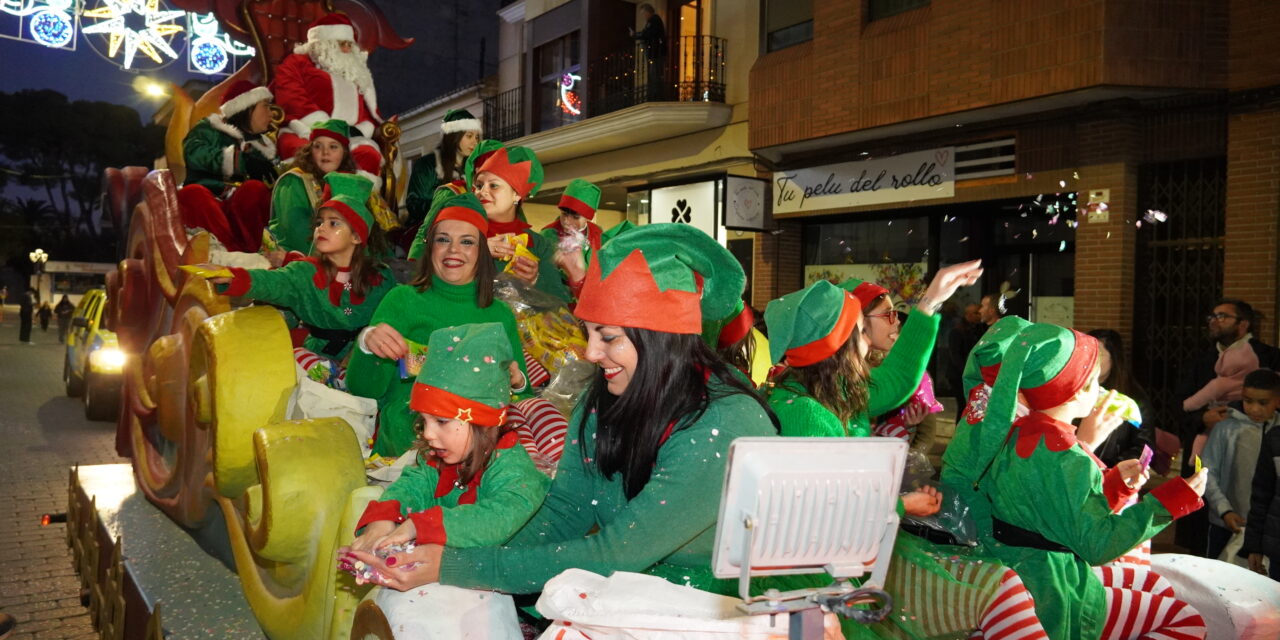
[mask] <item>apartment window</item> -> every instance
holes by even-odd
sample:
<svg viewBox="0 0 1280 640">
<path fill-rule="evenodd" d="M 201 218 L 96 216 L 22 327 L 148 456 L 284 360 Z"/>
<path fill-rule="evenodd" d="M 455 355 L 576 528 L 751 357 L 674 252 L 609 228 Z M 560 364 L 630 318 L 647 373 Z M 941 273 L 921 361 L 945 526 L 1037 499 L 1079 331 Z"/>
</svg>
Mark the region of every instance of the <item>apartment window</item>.
<svg viewBox="0 0 1280 640">
<path fill-rule="evenodd" d="M 813 34 L 813 21 L 812 0 L 765 0 L 763 4 L 763 21 L 765 36 L 765 51 L 772 52 L 812 40 Z"/>
<path fill-rule="evenodd" d="M 931 0 L 868 0 L 867 9 L 867 18 L 868 22 L 885 18 L 929 5 Z"/>
<path fill-rule="evenodd" d="M 539 132 L 582 120 L 586 117 L 584 99 L 586 95 L 585 84 L 580 61 L 580 31 L 575 31 L 536 48 L 538 88 L 537 101 Z"/>
</svg>

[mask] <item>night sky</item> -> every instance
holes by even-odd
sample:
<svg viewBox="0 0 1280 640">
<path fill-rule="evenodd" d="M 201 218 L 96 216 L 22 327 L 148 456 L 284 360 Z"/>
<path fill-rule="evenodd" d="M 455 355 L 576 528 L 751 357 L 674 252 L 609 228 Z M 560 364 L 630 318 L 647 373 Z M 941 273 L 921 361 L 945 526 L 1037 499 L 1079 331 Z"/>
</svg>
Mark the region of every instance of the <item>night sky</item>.
<svg viewBox="0 0 1280 640">
<path fill-rule="evenodd" d="M 385 116 L 404 111 L 473 81 L 481 75 L 480 38 L 485 39 L 483 72 L 491 74 L 496 69 L 498 0 L 383 0 L 377 2 L 401 35 L 416 38 L 416 43 L 401 51 L 378 50 L 370 58 L 378 91 L 380 108 Z M 137 75 L 103 59 L 85 40 L 86 35 L 78 34 L 77 51 L 54 50 L 29 42 L 0 38 L 0 90 L 10 92 L 26 89 L 54 89 L 74 99 L 100 100 L 135 107 L 143 118 L 149 118 L 160 103 L 137 94 L 132 85 Z M 191 78 L 223 78 L 188 73 L 184 52 L 182 57 L 161 70 L 145 72 L 149 78 L 180 84 Z"/>
</svg>

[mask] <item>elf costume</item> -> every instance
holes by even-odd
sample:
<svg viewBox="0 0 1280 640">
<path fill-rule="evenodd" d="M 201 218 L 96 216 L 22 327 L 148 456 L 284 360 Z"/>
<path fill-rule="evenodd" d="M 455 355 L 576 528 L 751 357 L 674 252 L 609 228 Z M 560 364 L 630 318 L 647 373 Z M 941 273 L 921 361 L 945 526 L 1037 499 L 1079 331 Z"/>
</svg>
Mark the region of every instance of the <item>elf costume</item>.
<svg viewBox="0 0 1280 640">
<path fill-rule="evenodd" d="M 469 547 L 503 544 L 529 519 L 541 504 L 549 484 L 549 478 L 537 470 L 513 431 L 505 431 L 484 470 L 464 485 L 459 480 L 459 464 L 445 464 L 437 457 L 421 454 L 382 495 L 380 501 L 371 502 L 357 524 L 357 531 L 373 521 L 388 520 L 398 523 L 410 518 L 416 526 L 417 543 Z M 411 391 L 410 409 L 419 413 L 459 419 L 470 424 L 499 429 L 504 427 L 510 395 L 508 366 L 513 360 L 511 348 L 503 327 L 495 322 L 444 328 L 431 333 L 426 362 Z"/>
<path fill-rule="evenodd" d="M 283 250 L 308 254 L 312 244 L 315 214 L 318 206 L 322 201 L 325 182 L 316 180 L 312 174 L 298 167 L 294 167 L 280 176 L 273 190 L 271 205 L 271 218 L 268 229 Z M 345 153 L 349 145 L 350 130 L 346 122 L 339 120 L 327 120 L 318 123 L 312 128 L 309 141 L 313 142 L 322 137 L 334 140 L 342 145 Z"/>
<path fill-rule="evenodd" d="M 370 326 L 386 323 L 400 333 L 406 341 L 427 345 L 431 334 L 440 328 L 477 323 L 500 323 L 506 331 L 513 353 L 523 354 L 514 315 L 506 305 L 496 300 L 487 307 L 478 307 L 476 301 L 477 286 L 493 286 L 475 281 L 460 285 L 450 284 L 434 275 L 429 286 L 421 289 L 412 285 L 400 285 L 390 291 L 369 320 Z M 379 427 L 373 451 L 384 457 L 399 456 L 409 449 L 416 438 L 413 428 L 416 415 L 409 405 L 414 379 L 401 376 L 400 363 L 375 356 L 363 349 L 356 349 L 352 354 L 347 376 L 348 387 L 352 394 L 378 399 Z M 435 219 L 449 219 L 466 221 L 476 227 L 481 236 L 488 224 L 483 208 L 474 195 L 468 193 L 455 196 L 442 202 Z M 527 381 L 528 376 L 522 354 L 516 360 Z"/>
<path fill-rule="evenodd" d="M 394 276 L 386 266 L 381 264 L 371 280 L 371 286 L 363 297 L 355 295 L 351 285 L 336 276 L 332 280 L 326 272 L 324 257 L 307 257 L 287 264 L 279 269 L 267 270 L 232 268 L 233 278 L 230 283 L 216 285 L 218 292 L 230 296 L 243 296 L 292 310 L 310 332 L 303 345 L 308 350 L 333 360 L 341 360 L 348 353 L 359 330 L 368 325 L 376 309 L 395 284 Z M 375 223 L 365 203 L 373 185 L 362 176 L 332 172 L 325 177 L 333 196 L 319 207 L 328 208 L 340 213 L 363 243 L 367 243 L 369 231 Z M 350 268 L 335 268 L 337 274 L 350 273 Z M 357 245 L 356 251 L 366 251 L 365 244 Z"/>
<path fill-rule="evenodd" d="M 593 222 L 601 197 L 601 189 L 592 183 L 582 179 L 574 179 L 567 186 L 558 204 L 558 208 L 578 215 L 585 219 L 584 241 L 583 250 L 586 257 L 589 250 L 598 250 L 602 243 L 601 237 L 603 232 L 601 228 Z M 550 241 L 558 243 L 564 238 L 570 235 L 558 218 L 544 227 L 541 233 Z"/>
<path fill-rule="evenodd" d="M 1032 602 L 1017 575 L 966 548 L 936 545 L 903 531 L 898 534 L 890 570 L 884 587 L 894 597 L 897 610 L 911 612 L 910 616 L 893 615 L 882 623 L 865 627 L 847 620 L 842 624 L 847 637 L 963 637 L 975 629 L 982 629 L 984 638 L 1045 637 L 1038 631 Z M 859 282 L 845 289 L 820 280 L 801 290 L 771 302 L 764 313 L 771 332 L 772 357 L 790 367 L 809 367 L 835 355 L 852 336 L 864 305 L 887 293 L 876 285 Z M 870 435 L 865 430 L 866 416 L 846 424 L 811 395 L 795 379 L 785 378 L 769 395 L 770 405 L 779 416 L 783 436 L 834 437 Z M 752 589 L 773 586 L 782 590 L 829 585 L 831 578 L 822 575 L 772 578 Z M 870 374 L 892 365 L 890 358 L 903 350 L 901 338 L 883 364 Z M 917 321 L 916 326 L 938 326 Z M 872 382 L 872 398 L 876 388 Z"/>
<path fill-rule="evenodd" d="M 711 577 L 710 559 L 729 444 L 737 437 L 774 435 L 774 428 L 757 399 L 737 392 L 714 376 L 707 380 L 708 397 L 705 411 L 673 422 L 660 444 L 652 476 L 633 498 L 627 498 L 621 473 L 605 478 L 595 462 L 596 411 L 580 404 L 575 411 L 568 443 L 546 501 L 530 522 L 503 547 L 443 550 L 440 583 L 516 593 L 533 593 L 564 569 L 576 567 L 607 575 L 614 571 L 646 572 L 679 583 L 731 593 L 736 585 Z M 593 255 L 576 314 L 588 322 L 682 334 L 702 334 L 704 317 L 727 317 L 746 277 L 731 254 L 707 235 L 687 225 L 655 224 L 618 237 Z"/>
<path fill-rule="evenodd" d="M 423 156 L 414 161 L 406 193 L 406 203 L 409 214 L 407 226 L 415 228 L 423 221 L 430 210 L 437 188 L 447 183 L 444 170 L 445 160 L 439 156 L 442 149 L 438 147 L 429 154 Z M 474 130 L 478 134 L 482 131 L 481 122 L 465 109 L 451 109 L 445 115 L 441 123 L 440 130 L 443 135 Z M 459 167 L 455 179 L 462 176 L 462 167 Z"/>
<path fill-rule="evenodd" d="M 268 136 L 248 134 L 227 121 L 233 116 L 253 108 L 262 101 L 273 99 L 270 90 L 240 80 L 224 93 L 219 111 L 200 121 L 187 134 L 183 142 L 183 155 L 187 173 L 184 185 L 177 194 L 185 227 L 205 229 L 229 250 L 252 253 L 258 250 L 270 213 L 271 184 L 275 179 L 276 146 Z"/>
<path fill-rule="evenodd" d="M 989 401 L 982 429 L 997 429 L 1012 422 L 996 451 L 989 451 L 987 438 L 981 438 L 977 461 L 991 460 L 977 479 L 978 488 L 991 500 L 993 553 L 1020 574 L 1035 598 L 1037 611 L 1051 637 L 1059 640 L 1087 638 L 1146 637 L 1148 632 L 1165 633 L 1161 637 L 1203 638 L 1204 622 L 1192 608 L 1168 594 L 1104 586 L 1092 566 L 1109 562 L 1159 532 L 1170 522 L 1201 507 L 1202 502 L 1183 477 L 1167 481 L 1119 514 L 1105 491 L 1102 464 L 1076 441 L 1075 427 L 1042 412 L 1067 403 L 1088 386 L 1096 385 L 1095 366 L 1099 346 L 1095 339 L 1061 327 L 1039 324 L 1024 329 L 1007 349 Z M 1020 390 L 1032 413 L 1014 421 L 1014 408 Z"/>
<path fill-rule="evenodd" d="M 784 373 L 768 393 L 769 403 L 784 426 L 783 436 L 870 436 L 870 416 L 879 415 L 901 406 L 917 388 L 927 365 L 939 324 L 939 316 L 912 310 L 897 342 L 880 366 L 870 370 L 868 410 L 843 422 L 808 393 L 798 381 Z M 766 324 L 770 331 L 769 351 L 772 361 L 794 368 L 813 365 L 833 355 L 852 335 L 864 305 L 859 295 L 869 302 L 888 291 L 873 284 L 854 280 L 839 287 L 825 281 L 818 281 L 803 289 L 770 302 L 765 311 Z"/>
</svg>

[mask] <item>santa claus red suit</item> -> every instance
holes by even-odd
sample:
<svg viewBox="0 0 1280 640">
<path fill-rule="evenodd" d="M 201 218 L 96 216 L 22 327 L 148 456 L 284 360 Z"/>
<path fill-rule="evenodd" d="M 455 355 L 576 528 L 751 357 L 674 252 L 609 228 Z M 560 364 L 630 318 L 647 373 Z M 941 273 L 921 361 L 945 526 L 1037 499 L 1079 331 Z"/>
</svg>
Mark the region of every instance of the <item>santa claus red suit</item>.
<svg viewBox="0 0 1280 640">
<path fill-rule="evenodd" d="M 311 129 L 316 123 L 331 119 L 345 120 L 352 128 L 350 152 L 360 171 L 377 184 L 382 158 L 380 150 L 371 138 L 375 128 L 382 120 L 377 108 L 376 92 L 367 64 L 368 53 L 360 50 L 356 43 L 353 24 L 345 15 L 329 14 L 314 22 L 307 31 L 307 42 L 294 47 L 295 53 L 285 58 L 275 69 L 275 76 L 270 85 L 276 102 L 284 111 L 286 126 L 279 132 L 278 143 L 281 158 L 287 161 L 309 140 Z"/>
</svg>

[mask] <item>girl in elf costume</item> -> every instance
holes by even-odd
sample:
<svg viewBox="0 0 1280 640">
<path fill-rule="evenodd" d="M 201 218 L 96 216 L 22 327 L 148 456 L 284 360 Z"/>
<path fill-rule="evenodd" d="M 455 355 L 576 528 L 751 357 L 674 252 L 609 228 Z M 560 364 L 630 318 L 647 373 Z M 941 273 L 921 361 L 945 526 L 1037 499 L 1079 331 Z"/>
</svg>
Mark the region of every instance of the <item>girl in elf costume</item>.
<svg viewBox="0 0 1280 640">
<path fill-rule="evenodd" d="M 418 415 L 416 459 L 378 500 L 369 504 L 356 526 L 358 535 L 348 548 L 339 550 L 339 564 L 348 570 L 355 565 L 350 551 L 372 552 L 393 545 L 409 543 L 465 548 L 504 544 L 538 510 L 546 494 L 549 478 L 537 470 L 507 422 L 510 396 L 509 368 L 514 356 L 504 327 L 496 322 L 443 328 L 431 333 L 426 361 L 411 390 L 410 409 Z M 450 598 L 439 598 L 439 590 L 465 591 L 451 587 L 438 587 L 429 595 L 382 589 L 375 598 L 397 633 L 406 638 L 436 637 L 443 631 L 441 618 L 464 618 L 470 631 L 479 632 L 483 626 L 473 611 L 494 611 L 495 600 L 504 600 L 507 620 L 489 620 L 491 627 L 516 628 L 510 596 L 475 592 L 476 607 L 459 611 L 458 600 L 467 594 L 454 592 Z M 394 566 L 394 555 L 386 560 Z"/>
<path fill-rule="evenodd" d="M 737 582 L 715 580 L 710 573 L 710 560 L 729 445 L 737 437 L 775 435 L 776 428 L 769 411 L 738 374 L 715 355 L 702 339 L 703 318 L 727 318 L 746 278 L 734 257 L 706 234 L 686 225 L 652 224 L 618 236 L 593 255 L 576 313 L 586 323 L 589 337 L 587 357 L 601 368 L 571 419 L 571 435 L 546 501 L 530 521 L 505 545 L 465 549 L 423 544 L 390 567 L 371 554 L 356 553 L 359 559 L 374 566 L 393 589 L 408 590 L 431 582 L 514 593 L 533 593 L 566 568 L 580 568 L 606 575 L 614 571 L 642 571 L 682 584 L 732 594 Z M 397 568 L 410 561 L 420 564 L 406 570 Z"/>
<path fill-rule="evenodd" d="M 441 198 L 468 190 L 463 173 L 465 162 L 480 142 L 482 129 L 480 120 L 464 109 L 451 109 L 445 114 L 440 127 L 442 137 L 439 146 L 431 153 L 414 160 L 406 192 L 407 222 L 397 235 L 397 243 L 407 251 L 430 211 L 438 189 L 447 188 L 447 192 L 441 192 Z"/>
<path fill-rule="evenodd" d="M 497 270 L 507 270 L 516 277 L 563 302 L 568 302 L 571 296 L 556 264 L 557 244 L 535 232 L 525 219 L 520 205 L 522 200 L 536 193 L 543 181 L 543 168 L 533 151 L 525 147 L 506 147 L 499 141 L 483 140 L 465 162 L 464 171 L 469 183 L 482 204 L 488 217 L 487 243 Z M 409 252 L 409 259 L 416 259 L 423 254 L 426 244 L 425 234 L 420 232 Z"/>
<path fill-rule="evenodd" d="M 373 184 L 360 175 L 333 172 L 325 176 L 332 197 L 318 207 L 314 232 L 316 256 L 293 261 L 279 269 L 271 270 L 231 268 L 232 278 L 212 278 L 220 294 L 242 296 L 286 308 L 294 312 L 309 332 L 303 344 L 304 349 L 330 361 L 326 384 L 341 389 L 341 367 L 335 364 L 346 357 L 359 330 L 368 325 L 375 309 L 396 283 L 387 266 L 375 262 L 369 249 L 371 237 L 380 233 L 366 204 Z M 309 353 L 294 351 L 299 361 L 312 359 Z"/>
<path fill-rule="evenodd" d="M 1094 413 L 1099 393 L 1098 343 L 1094 338 L 1053 325 L 1039 324 L 1023 329 L 1006 350 L 991 395 L 982 429 L 1006 433 L 999 441 L 979 440 L 998 449 L 978 451 L 978 461 L 988 461 L 975 483 L 991 502 L 993 553 L 1020 575 L 1036 599 L 1036 609 L 1052 639 L 1202 638 L 1205 634 L 1204 622 L 1195 610 L 1152 580 L 1136 580 L 1132 588 L 1105 585 L 1091 566 L 1109 562 L 1159 532 L 1168 523 L 1201 507 L 1205 480 L 1203 471 L 1189 479 L 1175 478 L 1164 483 L 1124 510 L 1118 510 L 1115 491 L 1132 496 L 1145 481 L 1148 472 L 1139 465 L 1117 465 L 1121 473 L 1104 474 L 1102 465 L 1079 439 L 1072 420 Z M 1014 420 L 1019 394 L 1031 412 Z"/>
<path fill-rule="evenodd" d="M 378 307 L 359 339 L 360 350 L 353 352 L 348 371 L 348 388 L 353 394 L 378 400 L 379 426 L 373 452 L 385 457 L 396 457 L 409 450 L 416 438 L 413 425 L 418 415 L 409 406 L 414 380 L 431 333 L 441 328 L 472 323 L 498 322 L 505 328 L 514 354 L 523 354 L 514 315 L 507 306 L 493 299 L 494 269 L 484 236 L 489 224 L 484 209 L 473 194 L 459 194 L 443 200 L 426 226 L 431 248 L 430 259 L 419 260 L 416 276 L 410 283 L 393 288 Z M 513 392 L 525 391 L 528 379 L 523 357 L 518 357 L 511 372 Z"/>
<path fill-rule="evenodd" d="M 768 399 L 782 421 L 783 436 L 840 437 L 856 434 L 848 426 L 855 422 L 836 414 L 866 415 L 858 406 L 866 403 L 868 381 L 874 379 L 863 363 L 871 342 L 861 302 L 856 294 L 822 280 L 771 302 L 764 313 L 771 332 L 770 348 L 774 359 L 785 363 L 794 374 L 784 395 L 773 392 Z M 1036 618 L 1033 601 L 1015 573 L 959 547 L 940 547 L 900 530 L 893 550 L 894 557 L 884 588 L 894 597 L 896 609 L 912 613 L 908 616 L 893 614 L 885 621 L 865 628 L 847 620 L 844 625 L 847 636 L 928 638 L 966 635 L 977 628 L 985 638 L 1045 638 Z M 973 283 L 982 271 L 976 262 L 949 267 L 940 271 L 921 302 L 920 313 L 929 315 L 961 285 Z M 928 488 L 903 495 L 898 510 L 910 515 L 927 516 L 939 511 L 941 495 Z M 820 586 L 831 580 L 824 576 L 769 579 L 779 589 Z M 864 287 L 871 301 L 883 295 Z M 893 350 L 882 367 L 892 366 Z"/>
<path fill-rule="evenodd" d="M 357 168 L 348 151 L 350 129 L 343 120 L 327 120 L 316 124 L 312 129 L 309 142 L 301 147 L 293 160 L 293 166 L 278 179 L 272 193 L 271 216 L 268 229 L 281 249 L 306 254 L 310 252 L 313 236 L 315 211 L 323 199 L 326 175 L 332 172 L 356 173 Z"/>
<path fill-rule="evenodd" d="M 205 229 L 230 252 L 258 252 L 270 212 L 271 184 L 275 179 L 276 144 L 266 134 L 271 123 L 269 106 L 273 96 L 269 90 L 246 81 L 238 81 L 224 93 L 219 111 L 200 121 L 187 134 L 183 142 L 183 155 L 186 168 L 186 180 L 177 195 L 185 227 Z"/>
</svg>

